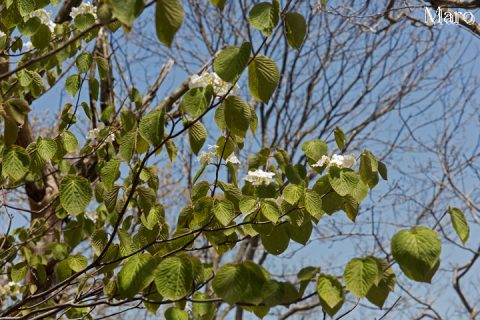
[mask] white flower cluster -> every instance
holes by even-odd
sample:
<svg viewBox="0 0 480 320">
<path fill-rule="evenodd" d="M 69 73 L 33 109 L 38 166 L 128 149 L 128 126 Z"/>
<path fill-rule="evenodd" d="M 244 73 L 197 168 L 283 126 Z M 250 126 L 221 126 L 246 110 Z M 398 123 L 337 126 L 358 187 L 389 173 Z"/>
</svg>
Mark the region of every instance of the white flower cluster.
<svg viewBox="0 0 480 320">
<path fill-rule="evenodd" d="M 318 163 L 313 164 L 312 167 L 321 167 L 325 165 L 330 166 L 335 166 L 339 168 L 351 168 L 356 164 L 356 160 L 354 155 L 341 155 L 335 154 L 331 157 L 325 156 L 325 155 L 320 158 L 317 162 Z"/>
<path fill-rule="evenodd" d="M 97 7 L 93 5 L 89 2 L 85 3 L 82 3 L 81 5 L 77 7 L 73 7 L 71 11 L 70 16 L 73 19 L 75 19 L 78 15 L 89 14 L 93 15 L 96 20 L 97 18 Z"/>
<path fill-rule="evenodd" d="M 5 275 L 3 275 L 0 280 L 0 298 L 0 303 L 3 299 L 3 297 L 10 296 L 10 297 L 15 296 L 19 294 L 19 284 L 15 282 L 9 281 L 8 277 Z"/>
<path fill-rule="evenodd" d="M 2 31 L 0 29 L 0 37 L 6 36 L 6 34 Z"/>
<path fill-rule="evenodd" d="M 207 85 L 212 85 L 214 94 L 217 96 L 222 96 L 226 95 L 229 90 L 232 88 L 229 94 L 230 95 L 234 95 L 238 92 L 239 88 L 236 84 L 233 88 L 230 83 L 224 81 L 214 72 L 210 73 L 206 72 L 201 75 L 194 75 L 190 77 L 189 84 L 189 89 L 198 88 L 203 88 L 209 86 Z"/>
<path fill-rule="evenodd" d="M 22 45 L 26 48 L 25 49 L 29 51 L 34 49 L 34 46 L 33 45 L 30 41 L 25 43 Z"/>
<path fill-rule="evenodd" d="M 262 169 L 257 169 L 254 171 L 248 171 L 248 172 L 247 176 L 243 179 L 251 183 L 256 186 L 264 184 L 270 184 L 273 180 L 275 173 L 261 170 Z"/>
<path fill-rule="evenodd" d="M 214 157 L 218 156 L 217 152 L 215 151 L 220 147 L 216 145 L 209 145 L 208 148 L 210 150 L 214 150 L 213 152 L 211 151 L 206 152 L 204 151 L 201 152 L 198 157 L 198 160 L 200 164 L 205 165 L 211 163 L 214 158 Z M 239 164 L 241 163 L 234 153 L 232 153 L 226 158 L 226 163 Z"/>
<path fill-rule="evenodd" d="M 47 27 L 51 30 L 49 31 L 53 33 L 56 25 L 51 19 L 51 17 L 50 13 L 43 9 L 39 9 L 32 12 L 31 11 L 30 17 L 37 17 L 40 19 L 41 23 L 47 26 Z"/>
<path fill-rule="evenodd" d="M 87 135 L 87 139 L 94 141 L 98 139 L 100 134 L 100 130 L 99 128 L 90 129 Z M 105 139 L 104 142 L 107 143 L 115 141 L 115 137 L 114 133 L 110 133 Z"/>
</svg>

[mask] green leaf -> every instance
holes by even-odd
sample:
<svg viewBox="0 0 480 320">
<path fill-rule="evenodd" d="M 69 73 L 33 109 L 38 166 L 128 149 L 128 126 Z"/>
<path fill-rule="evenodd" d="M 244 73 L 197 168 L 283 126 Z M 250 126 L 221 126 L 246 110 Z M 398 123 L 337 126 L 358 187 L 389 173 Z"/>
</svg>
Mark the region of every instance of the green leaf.
<svg viewBox="0 0 480 320">
<path fill-rule="evenodd" d="M 162 142 L 164 138 L 164 112 L 162 107 L 162 111 L 158 110 L 154 110 L 150 112 L 140 120 L 139 129 L 140 134 L 148 143 L 154 147 L 158 147 Z"/>
<path fill-rule="evenodd" d="M 105 186 L 107 190 L 112 188 L 114 183 L 118 176 L 120 165 L 120 160 L 118 159 L 113 159 L 109 161 L 108 161 L 102 168 L 100 172 L 100 177 Z"/>
<path fill-rule="evenodd" d="M 175 307 L 171 307 L 165 311 L 165 319 L 168 320 L 188 320 L 189 318 L 187 311 L 179 309 Z"/>
<path fill-rule="evenodd" d="M 234 304 L 242 301 L 242 298 L 248 287 L 249 279 L 249 270 L 242 264 L 235 264 L 229 263 L 220 267 L 213 280 L 212 285 L 213 289 L 217 296 L 218 296 L 230 304 Z"/>
<path fill-rule="evenodd" d="M 238 79 L 243 71 L 247 66 L 252 48 L 250 42 L 244 42 L 241 47 L 232 46 L 228 46 L 223 49 L 219 52 L 215 58 L 214 63 L 214 69 L 220 78 L 227 82 L 232 82 Z"/>
<path fill-rule="evenodd" d="M 172 300 L 177 300 L 184 297 L 191 292 L 193 281 L 193 267 L 190 258 L 186 255 L 179 255 L 177 256 L 169 257 L 163 260 L 154 271 L 155 284 L 159 293 L 166 298 Z"/>
<path fill-rule="evenodd" d="M 317 278 L 317 290 L 322 308 L 326 313 L 332 317 L 339 311 L 345 301 L 345 293 L 343 288 L 341 284 L 336 277 L 330 275 L 322 274 Z"/>
<path fill-rule="evenodd" d="M 229 96 L 223 101 L 225 123 L 228 129 L 234 134 L 238 136 L 244 137 L 245 136 L 249 126 L 251 114 L 250 113 L 250 106 L 240 98 L 236 96 Z"/>
<path fill-rule="evenodd" d="M 94 252 L 98 257 L 100 254 L 103 250 L 108 242 L 108 235 L 106 231 L 100 229 L 100 230 L 95 231 L 92 235 L 90 242 L 90 244 Z"/>
<path fill-rule="evenodd" d="M 53 139 L 46 137 L 39 137 L 37 143 L 37 150 L 39 154 L 44 160 L 48 161 L 52 159 L 55 155 L 57 151 L 57 143 Z"/>
<path fill-rule="evenodd" d="M 275 225 L 272 231 L 268 234 L 261 234 L 261 240 L 264 247 L 266 251 L 274 255 L 278 255 L 284 252 L 288 247 L 290 238 L 288 232 L 287 228 L 285 224 L 280 224 L 276 226 Z"/>
<path fill-rule="evenodd" d="M 207 131 L 203 124 L 198 121 L 194 123 L 189 127 L 189 139 L 191 148 L 193 153 L 196 155 L 198 154 L 205 142 L 207 137 Z"/>
<path fill-rule="evenodd" d="M 182 6 L 179 0 L 157 0 L 156 7 L 156 17 L 155 21 L 156 25 L 156 31 L 158 39 L 167 46 L 171 47 L 174 36 L 182 24 L 184 16 L 184 11 Z"/>
<path fill-rule="evenodd" d="M 462 211 L 458 208 L 454 208 L 448 207 L 448 211 L 450 215 L 454 229 L 459 237 L 463 244 L 465 244 L 469 237 L 470 231 L 470 229 L 467 221 Z"/>
<path fill-rule="evenodd" d="M 22 17 L 29 15 L 34 9 L 35 11 L 35 1 L 33 0 L 19 0 L 15 2 L 17 2 L 17 6 L 18 10 Z"/>
<path fill-rule="evenodd" d="M 306 34 L 307 28 L 307 24 L 304 17 L 300 14 L 295 12 L 290 12 L 285 15 L 284 22 L 284 29 L 285 35 L 287 39 L 288 44 L 292 47 L 298 49 L 300 48 L 304 40 Z M 339 147 L 341 150 L 344 147 Z"/>
<path fill-rule="evenodd" d="M 21 262 L 16 264 L 15 264 L 10 271 L 11 280 L 18 283 L 24 280 L 28 270 L 28 266 L 26 262 Z"/>
<path fill-rule="evenodd" d="M 239 205 L 240 210 L 243 214 L 247 214 L 251 212 L 256 206 L 257 202 L 256 198 L 247 196 L 245 196 L 240 200 Z"/>
<path fill-rule="evenodd" d="M 339 149 L 339 150 L 343 150 L 345 141 L 346 140 L 346 136 L 342 129 L 340 127 L 336 127 L 334 131 L 334 135 L 336 143 Z"/>
<path fill-rule="evenodd" d="M 40 49 L 42 49 L 48 47 L 51 42 L 51 39 L 52 35 L 50 30 L 48 26 L 41 24 L 43 25 L 40 25 L 36 33 L 31 37 L 31 41 L 34 47 Z"/>
<path fill-rule="evenodd" d="M 84 212 L 90 201 L 93 195 L 90 183 L 86 178 L 80 176 L 68 175 L 63 178 L 63 179 L 60 185 L 60 202 L 62 206 L 69 214 L 73 215 L 77 215 Z"/>
<path fill-rule="evenodd" d="M 293 205 L 294 204 L 300 199 L 303 194 L 303 188 L 298 185 L 292 184 L 288 184 L 284 189 L 282 193 L 284 200 L 288 203 Z"/>
<path fill-rule="evenodd" d="M 209 106 L 212 96 L 213 91 L 211 86 L 208 86 L 204 88 L 198 87 L 200 88 L 193 88 L 188 91 L 183 96 L 180 104 L 180 108 L 187 114 L 193 117 L 198 117 L 202 115 L 206 111 Z"/>
<path fill-rule="evenodd" d="M 14 181 L 18 181 L 23 178 L 28 171 L 29 170 L 30 158 L 27 152 L 21 147 L 14 145 L 3 150 L 3 154 L 2 173 L 3 177 L 8 177 Z"/>
<path fill-rule="evenodd" d="M 310 213 L 313 217 L 319 217 L 323 214 L 322 205 L 322 199 L 320 195 L 316 192 L 312 190 L 308 190 L 305 194 L 305 208 L 309 214 Z"/>
<path fill-rule="evenodd" d="M 336 193 L 341 196 L 351 195 L 359 204 L 367 195 L 368 193 L 368 186 L 362 181 L 357 173 L 352 170 L 348 169 L 342 169 L 335 167 L 329 167 L 329 181 L 331 186 Z"/>
<path fill-rule="evenodd" d="M 382 276 L 378 284 L 371 287 L 366 297 L 372 303 L 381 308 L 383 307 L 384 303 L 388 297 L 389 293 L 393 291 L 395 287 L 396 281 L 396 277 L 392 269 L 389 265 L 387 261 L 378 259 L 376 259 L 380 267 L 379 270 L 383 271 L 382 272 Z"/>
<path fill-rule="evenodd" d="M 67 258 L 68 264 L 71 269 L 76 272 L 79 272 L 86 268 L 88 266 L 88 262 L 87 258 L 81 255 L 74 255 Z"/>
<path fill-rule="evenodd" d="M 418 226 L 408 230 L 404 230 L 400 231 L 392 237 L 391 248 L 393 257 L 397 261 L 405 275 L 409 278 L 416 281 L 430 283 L 433 276 L 438 268 L 440 259 L 441 247 L 441 242 L 440 238 L 436 232 L 426 227 Z"/>
<path fill-rule="evenodd" d="M 207 293 L 199 292 L 198 291 L 194 293 L 193 297 L 197 302 L 192 302 L 192 307 L 193 319 L 204 320 L 211 320 L 214 318 L 216 310 L 215 304 L 207 302 L 211 298 Z M 208 300 L 204 302 L 201 300 Z"/>
<path fill-rule="evenodd" d="M 252 27 L 256 29 L 261 31 L 265 36 L 269 36 L 279 21 L 280 13 L 279 8 L 279 4 L 277 0 L 273 0 L 272 3 L 262 2 L 257 4 L 250 10 L 249 15 L 249 22 Z"/>
<path fill-rule="evenodd" d="M 260 206 L 262 214 L 270 221 L 273 223 L 277 223 L 277 222 L 281 215 L 281 211 L 275 200 L 270 200 L 268 199 L 261 202 L 261 206 Z"/>
<path fill-rule="evenodd" d="M 78 146 L 78 141 L 75 135 L 69 131 L 64 131 L 63 134 L 63 146 L 67 152 L 72 153 L 76 151 Z"/>
<path fill-rule="evenodd" d="M 95 18 L 92 14 L 88 13 L 89 14 L 80 14 L 75 17 L 74 22 L 75 27 L 81 32 L 85 31 L 86 30 L 92 26 L 95 22 Z"/>
<path fill-rule="evenodd" d="M 360 164 L 359 171 L 361 179 L 372 189 L 374 187 L 378 184 L 378 163 L 376 158 L 369 150 L 365 150 L 360 157 Z"/>
<path fill-rule="evenodd" d="M 315 140 L 310 140 L 303 143 L 301 147 L 302 150 L 305 154 L 308 159 L 310 164 L 313 164 L 317 162 L 323 155 L 327 155 L 328 151 L 328 147 L 326 143 L 324 141 L 317 139 L 313 139 Z"/>
<path fill-rule="evenodd" d="M 154 275 L 153 271 L 157 265 L 158 261 L 149 254 L 138 254 L 127 259 L 124 265 L 118 274 L 118 289 L 121 295 L 126 298 L 132 298 L 136 294 L 145 288 L 153 281 Z"/>
<path fill-rule="evenodd" d="M 382 179 L 387 180 L 388 178 L 387 172 L 387 168 L 385 164 L 383 162 L 379 161 L 378 164 L 378 170 Z"/>
<path fill-rule="evenodd" d="M 17 26 L 20 33 L 26 37 L 30 37 L 34 35 L 38 30 L 41 24 L 40 18 L 36 17 L 31 17 L 25 22 Z"/>
<path fill-rule="evenodd" d="M 75 74 L 70 76 L 66 79 L 65 87 L 66 91 L 72 96 L 75 96 L 78 91 L 79 90 L 81 81 L 80 76 L 79 74 Z"/>
<path fill-rule="evenodd" d="M 251 62 L 248 67 L 248 78 L 249 88 L 253 96 L 264 103 L 268 103 L 270 98 L 277 87 L 279 82 L 279 71 L 277 66 L 275 62 L 271 59 L 265 56 L 257 55 Z"/>
<path fill-rule="evenodd" d="M 347 265 L 344 272 L 343 279 L 346 285 L 347 289 L 357 296 L 361 298 L 366 296 L 368 292 L 373 285 L 378 284 L 377 279 L 381 278 L 381 272 L 379 275 L 379 268 L 377 262 L 374 258 L 370 257 L 364 258 L 355 258 L 351 260 Z"/>
<path fill-rule="evenodd" d="M 120 146 L 119 149 L 119 153 L 123 159 L 127 162 L 131 162 L 130 161 L 133 155 L 134 149 L 135 151 L 136 132 L 134 131 L 129 131 L 131 132 L 127 132 L 124 136 L 120 138 L 119 142 Z"/>
<path fill-rule="evenodd" d="M 92 57 L 90 53 L 86 52 L 83 52 L 77 56 L 76 60 L 76 64 L 77 68 L 80 73 L 83 73 L 88 72 L 92 64 Z"/>
<path fill-rule="evenodd" d="M 213 207 L 213 212 L 215 216 L 222 224 L 222 225 L 226 226 L 234 219 L 235 215 L 235 208 L 232 202 L 228 200 L 220 200 L 222 201 L 217 201 Z"/>
<path fill-rule="evenodd" d="M 143 10 L 144 6 L 144 0 L 110 0 L 109 3 L 112 10 L 113 16 L 117 18 L 120 22 L 128 27 L 132 26 L 135 19 Z"/>
</svg>

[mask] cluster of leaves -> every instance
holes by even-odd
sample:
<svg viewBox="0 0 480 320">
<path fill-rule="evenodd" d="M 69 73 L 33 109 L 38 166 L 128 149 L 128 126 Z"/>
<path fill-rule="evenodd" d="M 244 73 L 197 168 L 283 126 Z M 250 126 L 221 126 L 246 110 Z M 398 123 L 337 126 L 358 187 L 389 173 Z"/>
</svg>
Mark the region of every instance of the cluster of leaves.
<svg viewBox="0 0 480 320">
<path fill-rule="evenodd" d="M 0 145 L 1 174 L 0 183 L 3 188 L 13 188 L 27 183 L 43 185 L 47 167 L 55 169 L 60 188 L 48 205 L 62 222 L 62 229 L 41 255 L 22 243 L 30 242 L 46 231 L 49 225 L 39 221 L 28 228 L 19 228 L 2 240 L 4 244 L 2 256 L 12 281 L 22 282 L 29 273 L 36 273 L 37 283 L 26 283 L 21 290 L 24 297 L 37 293 L 38 286 L 54 281 L 62 282 L 83 275 L 78 291 L 94 286 L 88 269 L 103 283 L 103 292 L 108 299 L 129 300 L 141 297 L 149 310 L 155 313 L 162 303 L 176 303 L 164 313 L 167 319 L 189 319 L 184 305 L 191 300 L 194 319 L 213 319 L 219 302 L 239 305 L 263 318 L 273 306 L 293 304 L 312 295 L 305 293 L 310 283 L 314 283 L 323 311 L 332 316 L 342 307 L 347 292 L 381 307 L 395 286 L 396 277 L 391 265 L 396 262 L 406 276 L 415 281 L 430 282 L 440 263 L 441 242 L 435 231 L 422 226 L 400 231 L 392 238 L 391 249 L 393 260 L 370 256 L 353 258 L 345 267 L 341 283 L 339 276 L 322 273 L 318 266 L 301 269 L 295 283 L 277 281 L 262 266 L 251 261 L 237 261 L 215 268 L 194 254 L 213 247 L 219 255 L 229 252 L 242 240 L 258 236 L 267 253 L 278 255 L 284 252 L 292 241 L 304 245 L 309 241 L 313 227 L 326 215 L 330 216 L 342 210 L 354 224 L 362 202 L 381 179 L 387 179 L 387 167 L 367 149 L 360 154 L 358 170 L 333 166 L 312 167 L 329 152 L 326 142 L 318 139 L 307 141 L 301 147 L 307 162 L 297 161 L 281 148 L 264 148 L 249 157 L 248 170 L 261 169 L 275 174 L 273 180 L 265 184 L 239 183 L 238 175 L 242 173 L 238 166 L 222 163 L 230 154 L 241 152 L 249 130 L 255 133 L 258 121 L 254 107 L 236 95 L 214 96 L 212 85 L 188 90 L 181 99 L 180 108 L 183 125 L 180 130 L 161 105 L 142 116 L 142 97 L 138 90 L 132 90 L 130 99 L 136 110 L 122 109 L 119 122 L 114 121 L 117 112 L 114 105 L 108 106 L 101 114 L 102 129 L 93 141 L 79 139 L 68 129 L 76 123 L 77 107 L 68 103 L 62 110 L 55 137 L 39 137 L 25 148 L 16 143 L 18 134 L 30 110 L 30 103 L 47 90 L 46 80 L 49 86 L 55 85 L 65 62 L 72 58 L 78 71 L 66 78 L 65 89 L 74 97 L 87 79 L 95 102 L 98 98 L 99 84 L 109 73 L 108 60 L 83 49 L 96 35 L 97 28 L 104 26 L 115 32 L 121 25 L 128 31 L 144 8 L 143 0 L 101 1 L 97 9 L 98 20 L 91 14 L 78 15 L 73 21 L 57 25 L 53 33 L 30 13 L 51 4 L 46 0 L 7 1 L 1 15 L 1 28 L 7 34 L 0 39 L 0 49 L 15 52 L 22 49 L 22 36 L 31 38 L 35 50 L 24 54 L 15 71 L 1 82 L 0 114 L 4 122 L 4 135 Z M 191 150 L 196 155 L 207 141 L 208 131 L 201 118 L 211 110 L 215 111 L 215 122 L 221 132 L 216 142 L 218 155 L 217 170 L 225 164 L 230 178 L 226 182 L 219 178 L 209 179 L 204 170 L 206 165 L 197 172 L 191 192 L 191 202 L 181 210 L 174 228 L 167 223 L 165 211 L 157 196 L 159 181 L 156 167 L 147 165 L 148 160 L 166 151 L 172 162 L 176 157 L 175 137 L 188 132 Z M 281 79 L 275 60 L 259 54 L 261 45 L 255 51 L 251 42 L 238 46 L 227 46 L 216 54 L 212 67 L 220 78 L 233 86 L 247 69 L 250 94 L 259 102 L 268 103 Z M 304 16 L 281 7 L 277 0 L 255 4 L 249 14 L 249 25 L 268 37 L 282 26 L 287 43 L 294 49 L 300 50 L 307 31 Z M 160 41 L 169 47 L 183 22 L 184 12 L 179 0 L 156 0 L 156 31 Z M 462 242 L 468 239 L 468 226 L 460 210 L 453 208 L 449 211 Z M 75 159 L 83 159 L 95 156 L 97 180 L 82 174 Z M 338 149 L 344 150 L 346 135 L 339 129 L 334 132 Z M 88 308 L 73 308 L 66 316 L 75 317 L 88 312 Z M 78 253 L 85 240 L 91 245 L 90 255 Z M 81 104 L 87 118 L 93 119 L 92 105 Z M 227 0 L 211 0 L 221 10 Z M 199 239 L 207 239 L 208 245 L 201 248 Z M 54 260 L 53 276 L 47 269 Z M 86 216 L 93 209 L 96 219 Z M 106 138 L 112 134 L 116 137 L 115 141 Z M 21 36 L 13 36 L 16 29 Z"/>
</svg>

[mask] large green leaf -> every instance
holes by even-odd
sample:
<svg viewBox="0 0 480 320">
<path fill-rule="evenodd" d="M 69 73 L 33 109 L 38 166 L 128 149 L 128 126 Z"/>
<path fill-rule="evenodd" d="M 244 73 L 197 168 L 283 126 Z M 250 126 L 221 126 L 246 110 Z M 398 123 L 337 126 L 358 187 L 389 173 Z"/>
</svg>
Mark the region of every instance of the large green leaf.
<svg viewBox="0 0 480 320">
<path fill-rule="evenodd" d="M 120 22 L 128 27 L 132 25 L 136 17 L 143 11 L 144 5 L 144 0 L 109 0 L 109 4 L 112 9 L 113 16 L 117 18 Z"/>
<path fill-rule="evenodd" d="M 219 200 L 221 201 L 217 201 L 213 207 L 213 212 L 216 218 L 225 226 L 229 224 L 233 219 L 235 216 L 235 208 L 232 202 L 228 200 Z"/>
<path fill-rule="evenodd" d="M 163 260 L 154 271 L 155 284 L 159 293 L 166 298 L 172 300 L 176 300 L 184 297 L 191 292 L 193 283 L 193 267 L 190 258 L 186 255 L 179 255 L 177 256 L 169 257 Z"/>
<path fill-rule="evenodd" d="M 80 73 L 84 73 L 88 71 L 89 71 L 90 68 L 93 60 L 91 54 L 88 52 L 83 52 L 77 56 L 76 60 L 76 64 L 77 68 Z"/>
<path fill-rule="evenodd" d="M 230 263 L 224 265 L 220 267 L 213 280 L 212 285 L 213 289 L 217 296 L 218 296 L 230 304 L 234 304 L 241 301 L 248 287 L 249 281 L 249 272 L 247 268 L 242 264 L 234 264 Z"/>
<path fill-rule="evenodd" d="M 193 153 L 196 154 L 200 151 L 206 140 L 207 136 L 207 131 L 203 124 L 198 121 L 194 123 L 189 127 L 189 139 L 191 148 Z"/>
<path fill-rule="evenodd" d="M 184 16 L 184 11 L 182 6 L 179 0 L 157 0 L 156 7 L 156 17 L 155 21 L 156 25 L 156 31 L 158 39 L 167 46 L 170 47 L 173 40 L 174 36 L 182 24 Z"/>
<path fill-rule="evenodd" d="M 222 104 L 224 108 L 224 116 L 226 125 L 229 130 L 234 134 L 238 136 L 244 137 L 245 136 L 249 126 L 251 114 L 251 110 L 249 105 L 244 101 L 240 98 L 236 96 L 228 96 Z"/>
<path fill-rule="evenodd" d="M 453 208 L 449 207 L 448 211 L 450 215 L 454 229 L 459 237 L 463 244 L 465 244 L 469 237 L 470 231 L 470 229 L 467 221 L 462 211 L 458 208 Z"/>
<path fill-rule="evenodd" d="M 441 247 L 441 242 L 440 238 L 436 232 L 428 228 L 422 226 L 418 226 L 408 230 L 404 230 L 400 231 L 392 238 L 391 247 L 392 254 L 394 258 L 398 263 L 406 276 L 415 281 L 430 283 L 433 276 L 438 268 L 440 259 Z"/>
<path fill-rule="evenodd" d="M 30 162 L 30 158 L 27 152 L 21 147 L 14 145 L 13 146 L 6 148 L 3 153 L 2 174 L 4 177 L 8 177 L 14 181 L 17 181 L 24 177 L 28 170 Z"/>
<path fill-rule="evenodd" d="M 249 88 L 253 96 L 264 103 L 268 103 L 273 93 L 277 87 L 279 82 L 279 71 L 277 66 L 275 62 L 271 59 L 265 56 L 259 55 L 253 59 L 249 65 L 248 70 L 248 78 Z"/>
<path fill-rule="evenodd" d="M 206 111 L 209 106 L 212 96 L 212 86 L 208 86 L 204 88 L 199 87 L 190 89 L 182 98 L 180 105 L 181 108 L 184 112 L 193 117 L 198 117 L 202 115 Z"/>
<path fill-rule="evenodd" d="M 80 176 L 68 175 L 63 178 L 63 179 L 60 185 L 60 202 L 62 206 L 69 214 L 73 215 L 77 215 L 84 212 L 90 201 L 93 195 L 90 183 L 86 178 Z"/>
<path fill-rule="evenodd" d="M 48 161 L 52 159 L 54 157 L 57 152 L 57 145 L 56 141 L 50 138 L 46 137 L 39 137 L 37 141 L 37 149 L 38 153 L 44 160 Z"/>
<path fill-rule="evenodd" d="M 317 290 L 322 308 L 324 311 L 332 317 L 335 313 L 339 311 L 345 301 L 345 293 L 341 283 L 340 283 L 336 277 L 329 275 L 325 274 L 321 274 L 317 280 Z"/>
<path fill-rule="evenodd" d="M 162 111 L 158 110 L 154 110 L 150 112 L 141 119 L 139 126 L 139 133 L 148 143 L 154 147 L 158 147 L 162 142 L 164 138 L 164 113 L 162 108 Z"/>
<path fill-rule="evenodd" d="M 88 262 L 87 258 L 81 255 L 72 255 L 67 258 L 68 264 L 72 271 L 79 272 L 86 268 L 88 266 Z"/>
<path fill-rule="evenodd" d="M 331 186 L 336 193 L 341 196 L 351 195 L 359 204 L 367 195 L 368 193 L 368 186 L 361 180 L 359 175 L 355 172 L 349 169 L 342 169 L 335 167 L 330 167 L 329 172 L 329 181 Z"/>
<path fill-rule="evenodd" d="M 366 296 L 369 290 L 372 286 L 377 284 L 381 276 L 381 271 L 375 259 L 371 257 L 364 258 L 355 258 L 351 260 L 347 265 L 344 272 L 343 279 L 346 285 L 347 289 L 357 296 L 361 298 Z"/>
<path fill-rule="evenodd" d="M 282 193 L 284 198 L 286 202 L 293 205 L 294 204 L 300 199 L 303 194 L 303 189 L 301 186 L 293 184 L 288 184 L 284 189 Z M 320 208 L 321 206 L 321 201 L 320 203 Z"/>
<path fill-rule="evenodd" d="M 247 66 L 252 48 L 250 42 L 245 42 L 247 43 L 243 43 L 241 47 L 232 46 L 228 46 L 221 50 L 216 57 L 214 63 L 214 69 L 217 74 L 225 81 L 230 82 L 237 80 L 243 71 Z"/>
<path fill-rule="evenodd" d="M 386 260 L 376 259 L 381 271 L 382 271 L 381 278 L 378 284 L 371 287 L 366 296 L 369 301 L 374 304 L 380 308 L 382 308 L 385 302 L 388 297 L 389 293 L 393 291 L 396 283 L 396 277 L 394 272 Z"/>
<path fill-rule="evenodd" d="M 285 35 L 290 46 L 297 49 L 301 47 L 305 37 L 307 29 L 307 24 L 304 17 L 300 14 L 295 12 L 290 12 L 285 15 L 284 22 L 284 27 Z"/>
<path fill-rule="evenodd" d="M 165 320 L 189 320 L 188 312 L 175 307 L 169 307 L 165 312 Z"/>
<path fill-rule="evenodd" d="M 313 217 L 319 218 L 323 213 L 322 206 L 322 199 L 321 197 L 316 191 L 312 190 L 308 190 L 305 194 L 305 208 L 309 214 L 310 213 Z"/>
<path fill-rule="evenodd" d="M 124 265 L 118 274 L 118 288 L 120 295 L 126 298 L 131 298 L 150 284 L 153 280 L 155 267 L 157 266 L 158 260 L 148 254 L 138 254 L 127 259 Z"/>
<path fill-rule="evenodd" d="M 313 139 L 315 140 L 310 140 L 303 143 L 301 147 L 302 150 L 305 154 L 310 164 L 313 164 L 317 162 L 323 155 L 327 155 L 328 149 L 328 148 L 327 144 L 323 141 L 319 139 Z"/>
<path fill-rule="evenodd" d="M 257 4 L 250 10 L 249 15 L 249 22 L 252 27 L 256 29 L 261 31 L 265 36 L 269 36 L 279 21 L 280 15 L 280 6 L 278 0 L 273 0 L 272 3 L 265 2 L 261 2 Z"/>
<path fill-rule="evenodd" d="M 262 213 L 267 219 L 273 223 L 277 223 L 277 222 L 281 215 L 281 211 L 278 205 L 275 201 L 276 200 L 267 199 L 261 202 L 261 211 Z"/>
<path fill-rule="evenodd" d="M 261 240 L 264 247 L 266 251 L 274 255 L 278 255 L 284 252 L 288 247 L 290 239 L 286 225 L 287 224 L 280 224 L 276 226 L 275 225 L 272 231 L 268 234 L 261 234 Z"/>
<path fill-rule="evenodd" d="M 119 172 L 120 164 L 120 160 L 118 159 L 113 159 L 109 161 L 108 161 L 102 168 L 100 172 L 100 177 L 105 186 L 107 190 L 112 188 L 114 183 L 118 176 Z"/>
<path fill-rule="evenodd" d="M 17 6 L 18 10 L 22 17 L 26 16 L 32 12 L 35 8 L 35 1 L 33 0 L 19 0 L 15 2 L 17 2 Z"/>
</svg>

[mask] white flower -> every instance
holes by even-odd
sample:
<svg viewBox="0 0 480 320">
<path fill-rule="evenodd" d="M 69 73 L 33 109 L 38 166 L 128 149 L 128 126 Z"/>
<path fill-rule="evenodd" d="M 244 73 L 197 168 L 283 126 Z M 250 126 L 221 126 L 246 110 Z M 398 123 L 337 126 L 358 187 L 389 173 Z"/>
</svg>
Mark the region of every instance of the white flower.
<svg viewBox="0 0 480 320">
<path fill-rule="evenodd" d="M 97 215 L 95 211 L 89 211 L 85 212 L 85 217 L 86 217 L 90 220 L 94 222 L 96 221 L 97 217 Z"/>
<path fill-rule="evenodd" d="M 100 131 L 100 129 L 99 128 L 95 128 L 91 130 L 90 129 L 87 135 L 87 139 L 94 140 L 98 138 Z"/>
<path fill-rule="evenodd" d="M 34 11 L 30 14 L 30 17 L 37 17 L 40 19 L 41 23 L 47 26 L 53 34 L 56 24 L 52 21 L 51 20 L 51 14 L 43 9 L 39 9 Z"/>
<path fill-rule="evenodd" d="M 0 29 L 0 37 L 6 36 L 6 34 L 2 31 Z"/>
<path fill-rule="evenodd" d="M 189 82 L 189 89 L 198 88 L 204 88 L 210 85 L 213 87 L 213 91 L 216 96 L 223 96 L 227 94 L 231 87 L 232 87 L 230 83 L 224 81 L 215 73 L 210 73 L 206 72 L 199 76 L 195 75 L 191 76 Z M 231 90 L 229 94 L 236 94 L 239 88 L 236 84 Z"/>
<path fill-rule="evenodd" d="M 208 145 L 208 150 L 213 150 L 211 149 L 216 150 L 220 147 L 217 145 Z"/>
<path fill-rule="evenodd" d="M 108 135 L 105 139 L 105 143 L 113 142 L 115 141 L 115 137 L 114 133 L 112 133 Z"/>
<path fill-rule="evenodd" d="M 75 19 L 78 15 L 89 14 L 93 15 L 96 20 L 97 18 L 97 7 L 92 5 L 90 2 L 86 2 L 88 3 L 83 3 L 79 6 L 77 7 L 73 7 L 71 11 L 70 16 L 73 19 Z"/>
<path fill-rule="evenodd" d="M 335 154 L 331 157 L 329 165 L 332 166 L 336 166 L 340 168 L 351 168 L 356 164 L 356 160 L 354 156 L 352 155 L 344 155 L 346 156 L 340 155 Z"/>
<path fill-rule="evenodd" d="M 272 182 L 273 180 L 273 176 L 276 174 L 271 172 L 266 172 L 260 169 L 256 169 L 255 171 L 248 171 L 248 172 L 247 176 L 243 179 L 245 180 L 252 183 L 252 184 L 257 186 L 263 184 L 268 184 Z"/>
<path fill-rule="evenodd" d="M 34 49 L 34 47 L 32 43 L 30 42 L 26 42 L 28 43 L 24 43 L 23 46 L 29 51 Z"/>
<path fill-rule="evenodd" d="M 316 163 L 311 166 L 314 167 L 321 167 L 325 165 L 328 165 L 330 161 L 330 158 L 327 156 L 323 155 Z"/>
<path fill-rule="evenodd" d="M 198 159 L 199 163 L 203 165 L 210 163 L 215 154 L 214 152 L 207 152 L 203 151 L 199 154 Z"/>
<path fill-rule="evenodd" d="M 13 287 L 11 286 L 15 286 L 18 284 L 15 282 L 11 281 L 7 283 L 7 286 Z"/>
<path fill-rule="evenodd" d="M 227 157 L 226 162 L 226 163 L 239 164 L 240 164 L 240 161 L 239 160 L 233 152 L 231 155 Z"/>
</svg>

